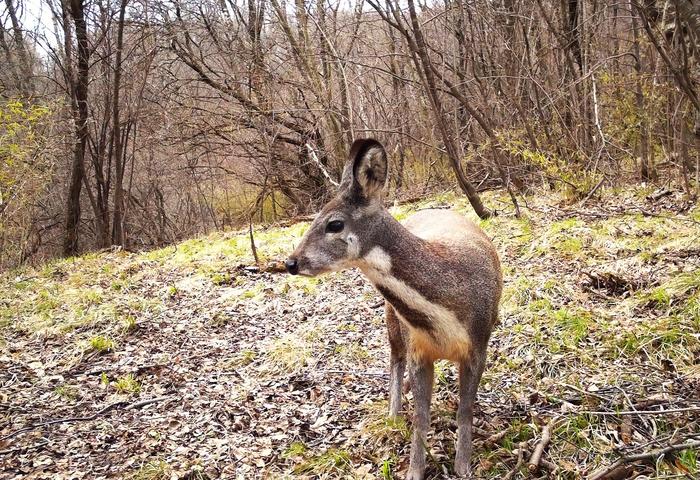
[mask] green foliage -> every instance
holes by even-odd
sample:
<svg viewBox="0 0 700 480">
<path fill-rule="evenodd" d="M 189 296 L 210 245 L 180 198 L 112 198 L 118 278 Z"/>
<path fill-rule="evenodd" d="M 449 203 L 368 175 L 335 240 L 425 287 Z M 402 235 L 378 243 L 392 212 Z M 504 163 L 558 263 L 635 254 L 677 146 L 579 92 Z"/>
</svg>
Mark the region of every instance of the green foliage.
<svg viewBox="0 0 700 480">
<path fill-rule="evenodd" d="M 141 466 L 139 470 L 131 476 L 131 480 L 169 480 L 171 477 L 171 469 L 164 460 L 153 460 Z"/>
<path fill-rule="evenodd" d="M 434 363 L 434 373 L 437 384 L 444 387 L 450 384 L 448 376 L 450 372 L 450 362 L 441 360 Z"/>
<path fill-rule="evenodd" d="M 363 405 L 364 419 L 362 430 L 368 434 L 372 438 L 377 445 L 386 444 L 393 444 L 407 441 L 410 437 L 411 432 L 409 424 L 403 416 L 391 417 L 387 415 L 388 407 L 388 401 L 383 400 L 381 401 L 369 402 Z"/>
<path fill-rule="evenodd" d="M 587 437 L 585 433 L 591 424 L 591 418 L 586 415 L 580 414 L 582 415 L 577 415 L 567 418 L 565 422 L 555 430 L 555 434 L 559 435 L 563 438 L 567 439 L 571 444 L 583 447 L 587 446 L 588 442 Z"/>
<path fill-rule="evenodd" d="M 282 456 L 285 458 L 291 458 L 300 457 L 304 455 L 308 451 L 308 447 L 302 442 L 294 442 L 283 452 Z"/>
<path fill-rule="evenodd" d="M 347 358 L 348 362 L 357 364 L 370 359 L 370 355 L 367 349 L 357 342 L 350 342 L 352 343 L 342 344 L 336 345 L 335 349 L 335 353 L 344 357 Z"/>
<path fill-rule="evenodd" d="M 0 100 L 0 266 L 15 264 L 20 258 L 29 238 L 28 234 L 38 202 L 51 179 L 54 161 L 50 151 L 48 139 L 44 134 L 44 130 L 51 117 L 51 108 L 45 105 L 28 103 L 18 99 Z"/>
<path fill-rule="evenodd" d="M 563 330 L 562 336 L 564 343 L 570 346 L 576 346 L 587 336 L 593 324 L 590 312 L 579 310 L 560 309 L 554 312 L 554 320 L 556 325 Z"/>
<path fill-rule="evenodd" d="M 393 455 L 383 461 L 380 468 L 380 475 L 383 480 L 392 480 L 393 476 L 392 472 L 393 468 L 397 463 L 397 456 Z"/>
<path fill-rule="evenodd" d="M 54 392 L 57 396 L 66 401 L 73 402 L 77 398 L 78 394 L 78 390 L 74 387 L 68 384 L 64 384 L 56 387 Z"/>
<path fill-rule="evenodd" d="M 303 463 L 297 465 L 294 469 L 294 473 L 301 474 L 328 475 L 341 475 L 347 472 L 351 466 L 350 454 L 346 451 L 334 448 L 330 448 L 325 452 L 319 455 L 311 456 L 307 456 Z"/>
<path fill-rule="evenodd" d="M 306 366 L 311 356 L 311 348 L 306 338 L 297 334 L 289 334 L 272 341 L 267 351 L 266 363 L 272 371 L 282 371 L 290 373 L 298 372 Z"/>
<path fill-rule="evenodd" d="M 252 363 L 257 357 L 257 352 L 253 350 L 242 350 L 231 359 L 227 364 L 234 368 L 239 367 L 246 366 Z"/>
<path fill-rule="evenodd" d="M 114 350 L 116 345 L 113 340 L 101 335 L 98 335 L 90 338 L 89 343 L 90 349 L 101 353 L 105 352 L 109 352 Z"/>
<path fill-rule="evenodd" d="M 136 319 L 134 316 L 130 315 L 126 315 L 122 320 L 122 329 L 123 333 L 127 333 L 136 329 Z"/>
<path fill-rule="evenodd" d="M 540 150 L 536 150 L 530 147 L 524 136 L 518 136 L 514 130 L 497 132 L 497 137 L 502 148 L 511 155 L 517 158 L 527 166 L 542 173 L 549 182 L 558 182 L 566 200 L 572 202 L 579 200 L 589 193 L 601 179 L 600 175 L 583 168 L 583 158 L 561 158 L 557 153 Z"/>
<path fill-rule="evenodd" d="M 519 420 L 514 420 L 508 427 L 507 432 L 502 441 L 503 447 L 509 450 L 512 450 L 516 448 L 520 442 L 529 440 L 533 436 L 534 432 L 532 426 Z"/>
<path fill-rule="evenodd" d="M 604 110 L 605 118 L 603 125 L 605 135 L 609 138 L 614 138 L 616 143 L 626 146 L 629 150 L 634 150 L 640 141 L 641 131 L 640 127 L 644 122 L 651 133 L 662 126 L 665 119 L 657 113 L 662 111 L 668 101 L 668 95 L 676 88 L 668 84 L 664 85 L 652 80 L 650 76 L 640 76 L 636 73 L 622 74 L 614 74 L 610 72 L 604 72 L 600 75 L 601 85 L 606 88 L 601 88 L 601 103 L 606 106 Z M 660 157 L 663 153 L 659 135 L 649 135 L 650 151 L 653 157 Z M 618 88 L 624 84 L 632 85 L 641 82 L 644 105 L 644 111 L 640 111 L 637 104 L 635 88 Z"/>
<path fill-rule="evenodd" d="M 700 458 L 698 455 L 698 451 L 694 449 L 689 449 L 681 451 L 678 455 L 678 460 L 683 467 L 692 475 L 700 473 Z"/>
<path fill-rule="evenodd" d="M 127 394 L 137 394 L 141 391 L 141 387 L 140 383 L 136 380 L 132 373 L 127 375 L 120 377 L 116 380 L 114 384 L 114 388 L 120 393 Z"/>
</svg>

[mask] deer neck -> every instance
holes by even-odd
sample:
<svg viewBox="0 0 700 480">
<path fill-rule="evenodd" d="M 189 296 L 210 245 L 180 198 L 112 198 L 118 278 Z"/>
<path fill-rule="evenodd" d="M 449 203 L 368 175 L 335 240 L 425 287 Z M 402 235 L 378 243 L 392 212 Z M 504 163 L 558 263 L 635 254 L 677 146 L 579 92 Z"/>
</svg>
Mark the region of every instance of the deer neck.
<svg viewBox="0 0 700 480">
<path fill-rule="evenodd" d="M 387 276 L 393 277 L 401 281 L 411 283 L 411 278 L 404 272 L 410 272 L 413 266 L 429 259 L 424 258 L 427 254 L 425 241 L 416 236 L 385 211 L 379 222 L 379 228 L 370 242 L 372 246 L 367 248 L 363 253 L 358 266 L 371 281 L 380 283 Z M 403 268 L 397 268 L 400 264 Z"/>
</svg>

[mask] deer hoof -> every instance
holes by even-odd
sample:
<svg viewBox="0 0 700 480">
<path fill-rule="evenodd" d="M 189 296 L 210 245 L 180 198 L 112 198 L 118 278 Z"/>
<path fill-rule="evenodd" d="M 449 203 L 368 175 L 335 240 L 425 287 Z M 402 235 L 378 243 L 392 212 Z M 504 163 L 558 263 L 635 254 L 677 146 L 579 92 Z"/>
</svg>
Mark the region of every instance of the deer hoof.
<svg viewBox="0 0 700 480">
<path fill-rule="evenodd" d="M 467 462 L 457 460 L 455 463 L 455 472 L 458 477 L 463 478 L 471 478 L 471 469 L 469 463 Z"/>
<path fill-rule="evenodd" d="M 418 470 L 420 469 L 415 469 L 409 468 L 409 470 L 406 476 L 406 480 L 423 480 L 424 478 L 424 471 Z"/>
</svg>

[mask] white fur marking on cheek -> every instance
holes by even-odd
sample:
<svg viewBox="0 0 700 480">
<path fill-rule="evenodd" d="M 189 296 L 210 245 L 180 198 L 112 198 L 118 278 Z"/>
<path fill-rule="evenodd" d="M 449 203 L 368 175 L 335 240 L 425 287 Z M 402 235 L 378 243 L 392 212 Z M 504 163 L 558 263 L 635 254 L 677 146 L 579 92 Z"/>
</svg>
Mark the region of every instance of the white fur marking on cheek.
<svg viewBox="0 0 700 480">
<path fill-rule="evenodd" d="M 359 239 L 355 234 L 351 232 L 346 236 L 347 250 L 348 257 L 351 259 L 355 259 L 359 257 L 360 251 Z"/>
</svg>

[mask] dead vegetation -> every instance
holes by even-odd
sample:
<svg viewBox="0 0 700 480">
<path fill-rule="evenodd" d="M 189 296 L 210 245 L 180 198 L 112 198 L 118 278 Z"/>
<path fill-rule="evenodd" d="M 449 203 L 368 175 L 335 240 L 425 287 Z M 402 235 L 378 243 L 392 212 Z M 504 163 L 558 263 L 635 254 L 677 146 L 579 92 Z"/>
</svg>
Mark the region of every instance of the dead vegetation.
<svg viewBox="0 0 700 480">
<path fill-rule="evenodd" d="M 0 466 L 4 478 L 358 478 L 399 478 L 406 467 L 410 422 L 387 420 L 387 347 L 380 299 L 357 271 L 308 280 L 243 268 L 253 263 L 248 234 L 220 233 L 140 255 L 116 251 L 53 262 L 40 268 L 13 271 L 0 278 Z M 700 471 L 700 250 L 700 209 L 675 192 L 655 198 L 653 189 L 604 191 L 599 206 L 564 206 L 555 195 L 528 198 L 522 220 L 508 215 L 508 200 L 492 194 L 487 201 L 500 206 L 501 215 L 480 223 L 494 239 L 502 255 L 506 282 L 501 322 L 491 342 L 489 362 L 478 397 L 475 464 L 478 478 L 648 478 L 696 478 Z M 452 364 L 438 363 L 428 478 L 446 478 L 451 474 L 455 432 L 456 378 Z M 305 224 L 254 232 L 261 264 L 284 257 L 306 228 Z M 396 209 L 397 218 L 431 205 L 448 205 L 469 214 L 465 199 L 446 194 Z"/>
</svg>

